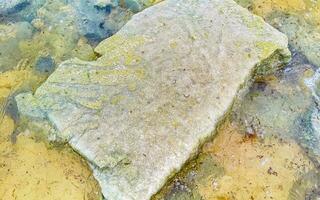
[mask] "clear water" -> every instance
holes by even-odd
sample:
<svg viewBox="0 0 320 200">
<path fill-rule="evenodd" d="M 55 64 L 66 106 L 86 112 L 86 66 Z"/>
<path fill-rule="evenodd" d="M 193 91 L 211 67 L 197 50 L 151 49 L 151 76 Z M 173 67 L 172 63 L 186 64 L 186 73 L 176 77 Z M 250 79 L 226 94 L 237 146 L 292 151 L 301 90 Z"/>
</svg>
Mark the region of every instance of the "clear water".
<svg viewBox="0 0 320 200">
<path fill-rule="evenodd" d="M 163 189 L 154 199 L 215 199 L 219 200 L 248 199 L 252 200 L 269 199 L 283 200 L 320 199 L 320 177 L 319 173 L 320 159 L 320 73 L 318 69 L 320 65 L 320 2 L 316 0 L 236 0 L 240 5 L 261 16 L 272 25 L 288 35 L 293 58 L 283 70 L 255 82 L 243 101 L 234 106 L 231 114 L 220 127 L 215 138 L 204 146 L 199 156 L 184 167 Z M 30 132 L 24 128 L 29 125 L 19 119 L 14 99 L 15 94 L 26 91 L 34 91 L 55 69 L 63 61 L 76 56 L 83 60 L 92 60 L 96 58 L 93 48 L 102 40 L 112 35 L 128 21 L 133 14 L 143 8 L 135 4 L 126 4 L 121 1 L 111 4 L 105 4 L 100 0 L 0 0 L 0 103 L 1 107 L 0 144 L 0 199 L 93 199 L 101 199 L 100 189 L 84 160 L 67 146 L 60 144 L 49 144 L 40 132 Z"/>
</svg>

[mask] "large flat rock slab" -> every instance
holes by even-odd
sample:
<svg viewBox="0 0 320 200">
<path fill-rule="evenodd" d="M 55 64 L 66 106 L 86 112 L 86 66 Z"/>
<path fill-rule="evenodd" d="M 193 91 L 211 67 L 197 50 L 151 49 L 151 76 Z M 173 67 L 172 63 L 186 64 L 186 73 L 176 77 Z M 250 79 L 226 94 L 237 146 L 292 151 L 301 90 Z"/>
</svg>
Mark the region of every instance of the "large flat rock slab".
<svg viewBox="0 0 320 200">
<path fill-rule="evenodd" d="M 17 96 L 16 100 L 21 114 L 30 117 L 34 122 L 46 120 L 54 127 L 53 135 L 57 138 L 65 140 L 90 162 L 101 185 L 103 193 L 107 199 L 114 200 L 148 199 L 159 190 L 170 176 L 180 169 L 183 164 L 196 153 L 199 146 L 213 134 L 218 123 L 229 110 L 234 100 L 243 94 L 253 75 L 268 73 L 287 61 L 290 54 L 287 48 L 287 38 L 267 24 L 259 17 L 253 15 L 230 0 L 167 0 L 147 9 L 136 15 L 116 34 L 99 44 L 95 51 L 102 56 L 95 62 L 86 62 L 75 59 L 63 62 L 34 95 L 28 93 Z"/>
</svg>

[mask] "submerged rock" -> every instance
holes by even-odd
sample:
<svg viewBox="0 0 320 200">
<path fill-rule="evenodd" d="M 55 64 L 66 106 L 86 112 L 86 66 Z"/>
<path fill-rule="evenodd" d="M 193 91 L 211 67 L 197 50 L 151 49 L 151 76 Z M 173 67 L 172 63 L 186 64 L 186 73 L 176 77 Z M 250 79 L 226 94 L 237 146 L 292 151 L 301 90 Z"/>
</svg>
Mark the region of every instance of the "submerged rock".
<svg viewBox="0 0 320 200">
<path fill-rule="evenodd" d="M 20 51 L 19 46 L 20 42 L 27 40 L 31 38 L 33 33 L 33 29 L 31 25 L 29 23 L 25 22 L 17 22 L 19 23 L 4 25 L 0 24 L 0 72 L 2 72 L 12 68 L 17 65 L 22 58 L 22 51 Z"/>
<path fill-rule="evenodd" d="M 79 29 L 79 33 L 87 38 L 91 43 L 96 44 L 108 37 L 109 37 L 119 30 L 130 18 L 133 14 L 138 12 L 149 6 L 159 2 L 154 0 L 106 0 L 84 1 L 72 0 L 69 2 L 76 11 L 76 23 Z"/>
<path fill-rule="evenodd" d="M 36 63 L 36 70 L 42 73 L 51 73 L 54 69 L 55 64 L 53 59 L 49 56 L 45 56 L 43 57 L 39 57 Z"/>
<path fill-rule="evenodd" d="M 299 53 L 294 52 L 291 60 L 284 70 L 280 72 L 267 77 L 262 81 L 254 83 L 248 95 L 246 95 L 240 105 L 234 108 L 233 115 L 236 120 L 244 128 L 247 133 L 251 132 L 248 129 L 247 122 L 256 133 L 263 137 L 275 134 L 285 137 L 295 137 L 296 132 L 300 133 L 302 131 L 297 131 L 297 119 L 304 113 L 308 111 L 313 104 L 312 94 L 304 83 L 304 73 L 308 71 L 312 71 L 313 66 L 309 63 L 305 57 Z"/>
<path fill-rule="evenodd" d="M 7 0 L 0 2 L 0 15 L 5 14 L 10 14 L 15 13 L 20 11 L 30 4 L 30 1 L 28 0 Z"/>
<path fill-rule="evenodd" d="M 43 6 L 47 0 L 4 0 L 0 2 L 0 21 L 10 23 L 14 21 L 25 21 L 30 22 L 35 18 L 37 14 L 37 10 Z"/>
<path fill-rule="evenodd" d="M 136 15 L 115 35 L 100 43 L 95 51 L 102 56 L 96 61 L 88 62 L 73 59 L 62 63 L 40 88 L 33 94 L 22 94 L 16 97 L 18 107 L 22 115 L 30 117 L 34 121 L 41 119 L 47 119 L 55 130 L 56 138 L 65 140 L 91 163 L 96 177 L 100 183 L 104 196 L 108 199 L 148 199 L 159 190 L 170 176 L 178 170 L 191 157 L 195 155 L 200 144 L 212 135 L 218 123 L 228 111 L 234 100 L 245 92 L 252 75 L 263 75 L 276 69 L 288 60 L 287 38 L 267 24 L 260 18 L 253 15 L 230 0 L 183 0 L 167 0 Z"/>
<path fill-rule="evenodd" d="M 3 24 L 0 25 L 0 71 L 11 69 L 22 59 L 29 59 L 31 66 L 36 66 L 37 62 L 40 58 L 49 56 L 53 58 L 56 64 L 58 64 L 65 60 L 75 57 L 85 60 L 92 60 L 95 56 L 91 46 L 95 46 L 101 41 L 117 32 L 131 17 L 133 13 L 126 5 L 122 5 L 117 1 L 107 1 L 98 0 L 94 1 L 62 0 L 49 1 L 43 0 L 27 1 L 9 0 L 0 2 L 0 19 Z M 27 7 L 19 12 L 1 12 L 1 8 L 17 5 L 20 5 L 19 2 L 25 2 L 29 3 Z M 158 1 L 140 0 L 141 5 L 139 9 L 143 9 Z M 53 65 L 52 69 L 56 68 Z"/>
<path fill-rule="evenodd" d="M 269 20 L 272 25 L 277 28 L 288 36 L 290 42 L 295 48 L 303 53 L 308 59 L 312 63 L 320 67 L 320 28 L 319 23 L 320 25 L 320 19 L 317 25 L 311 24 L 306 20 L 300 16 L 293 15 L 291 16 L 279 16 L 277 17 L 271 16 Z M 320 8 L 319 11 L 320 13 Z"/>
</svg>

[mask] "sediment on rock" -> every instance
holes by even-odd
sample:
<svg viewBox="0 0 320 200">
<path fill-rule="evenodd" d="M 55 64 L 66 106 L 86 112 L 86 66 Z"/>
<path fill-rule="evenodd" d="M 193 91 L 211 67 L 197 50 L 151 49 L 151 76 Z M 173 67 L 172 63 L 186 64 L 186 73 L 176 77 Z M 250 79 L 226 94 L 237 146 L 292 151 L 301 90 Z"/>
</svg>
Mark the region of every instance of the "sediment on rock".
<svg viewBox="0 0 320 200">
<path fill-rule="evenodd" d="M 259 17 L 253 15 L 230 0 L 166 0 L 137 14 L 117 33 L 99 44 L 94 50 L 102 56 L 95 61 L 87 62 L 76 59 L 69 60 L 61 64 L 38 90 L 33 95 L 29 93 L 18 95 L 16 99 L 21 115 L 26 116 L 33 120 L 46 119 L 55 129 L 55 136 L 66 141 L 90 162 L 105 197 L 110 200 L 137 199 L 148 199 L 160 189 L 171 175 L 180 169 L 183 164 L 196 153 L 199 146 L 212 135 L 218 123 L 228 111 L 234 101 L 246 90 L 255 72 L 261 75 L 277 68 L 287 61 L 290 54 L 287 48 L 287 38 L 266 23 Z"/>
</svg>

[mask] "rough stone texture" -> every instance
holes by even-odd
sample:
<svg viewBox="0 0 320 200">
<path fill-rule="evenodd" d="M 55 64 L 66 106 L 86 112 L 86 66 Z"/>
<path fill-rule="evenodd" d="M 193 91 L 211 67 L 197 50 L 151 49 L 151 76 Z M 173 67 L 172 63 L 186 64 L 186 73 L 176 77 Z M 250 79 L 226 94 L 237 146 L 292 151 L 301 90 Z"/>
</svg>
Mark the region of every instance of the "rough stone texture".
<svg viewBox="0 0 320 200">
<path fill-rule="evenodd" d="M 54 137 L 68 141 L 72 147 L 89 160 L 100 183 L 105 197 L 112 200 L 135 199 L 148 199 L 159 190 L 166 180 L 197 152 L 199 145 L 212 135 L 218 123 L 231 106 L 235 98 L 245 90 L 253 73 L 267 73 L 287 61 L 290 53 L 287 48 L 287 38 L 267 24 L 260 18 L 253 15 L 230 0 L 166 0 L 136 15 L 115 35 L 99 44 L 95 51 L 102 56 L 95 62 L 86 62 L 75 59 L 64 62 L 34 94 L 22 94 L 16 97 L 18 107 L 22 115 L 29 116 L 35 123 L 40 119 L 47 119 L 54 128 Z"/>
</svg>

